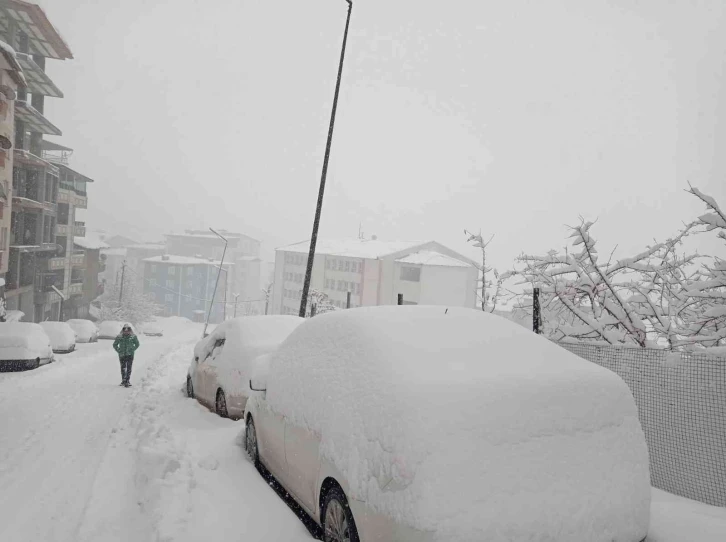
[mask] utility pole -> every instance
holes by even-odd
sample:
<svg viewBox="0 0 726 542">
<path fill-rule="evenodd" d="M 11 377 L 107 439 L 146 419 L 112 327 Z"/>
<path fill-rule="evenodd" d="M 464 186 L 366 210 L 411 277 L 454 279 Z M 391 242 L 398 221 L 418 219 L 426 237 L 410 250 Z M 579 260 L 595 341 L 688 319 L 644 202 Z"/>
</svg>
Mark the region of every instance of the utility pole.
<svg viewBox="0 0 726 542">
<path fill-rule="evenodd" d="M 234 318 L 236 318 L 237 308 L 237 301 L 240 294 L 234 294 L 234 300 L 235 298 L 234 305 Z"/>
<path fill-rule="evenodd" d="M 541 322 L 541 313 L 539 297 L 540 293 L 540 288 L 534 288 L 533 293 L 533 330 L 536 334 L 540 334 Z"/>
<path fill-rule="evenodd" d="M 299 316 L 303 319 L 306 315 L 308 298 L 312 273 L 320 219 L 332 142 L 340 89 L 352 9 L 352 0 L 345 0 L 348 5 L 348 9 L 339 65 L 333 102 L 329 128 L 320 184 L 319 191 L 310 244 L 305 276 L 301 298 Z"/>
<path fill-rule="evenodd" d="M 122 264 L 121 284 L 120 286 L 119 303 L 123 302 L 122 301 L 124 285 L 124 279 L 126 262 L 125 259 Z"/>
</svg>

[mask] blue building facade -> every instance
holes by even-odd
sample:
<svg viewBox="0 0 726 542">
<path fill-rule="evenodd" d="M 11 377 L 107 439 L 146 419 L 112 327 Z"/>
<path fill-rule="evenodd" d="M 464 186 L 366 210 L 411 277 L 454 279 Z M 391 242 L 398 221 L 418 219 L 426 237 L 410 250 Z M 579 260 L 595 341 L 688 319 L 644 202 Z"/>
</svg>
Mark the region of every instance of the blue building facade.
<svg viewBox="0 0 726 542">
<path fill-rule="evenodd" d="M 164 316 L 179 316 L 188 318 L 193 321 L 204 321 L 210 306 L 219 268 L 219 262 L 197 258 L 165 255 L 144 259 L 144 292 L 164 308 Z M 232 265 L 225 263 L 220 278 L 210 317 L 210 323 L 222 322 L 224 315 L 224 306 L 225 292 L 228 288 L 227 276 L 231 271 Z"/>
</svg>

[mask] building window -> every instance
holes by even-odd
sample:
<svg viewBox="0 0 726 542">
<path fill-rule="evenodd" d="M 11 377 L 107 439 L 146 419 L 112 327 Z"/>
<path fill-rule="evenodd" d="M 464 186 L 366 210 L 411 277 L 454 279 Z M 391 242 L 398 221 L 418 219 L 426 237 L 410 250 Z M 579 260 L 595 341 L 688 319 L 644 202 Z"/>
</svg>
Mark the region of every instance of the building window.
<svg viewBox="0 0 726 542">
<path fill-rule="evenodd" d="M 406 281 L 416 282 L 420 282 L 421 269 L 417 267 L 407 267 L 405 266 L 401 268 L 400 279 Z"/>
<path fill-rule="evenodd" d="M 356 283 L 354 285 L 354 291 L 355 295 L 360 295 L 360 284 Z"/>
<path fill-rule="evenodd" d="M 175 275 L 176 271 L 176 270 L 175 266 L 169 266 L 168 269 L 168 274 L 171 275 Z"/>
<path fill-rule="evenodd" d="M 187 284 L 187 288 L 191 290 L 193 287 L 193 281 L 188 281 Z"/>
<path fill-rule="evenodd" d="M 345 271 L 348 272 L 350 271 L 350 263 L 349 261 L 345 261 Z"/>
<path fill-rule="evenodd" d="M 166 286 L 172 288 L 173 288 L 175 283 L 174 280 L 167 280 L 166 282 Z"/>
<path fill-rule="evenodd" d="M 187 275 L 191 275 L 193 272 L 193 267 L 189 266 L 191 267 L 188 267 L 186 271 Z"/>
<path fill-rule="evenodd" d="M 358 262 L 352 262 L 351 265 L 351 272 L 356 273 L 357 273 Z"/>
<path fill-rule="evenodd" d="M 165 301 L 170 302 L 172 302 L 174 299 L 174 294 L 168 293 L 165 296 Z"/>
<path fill-rule="evenodd" d="M 156 286 L 157 282 L 156 279 L 152 278 L 149 282 L 151 286 Z"/>
<path fill-rule="evenodd" d="M 151 273 L 156 273 L 157 267 L 155 264 L 152 264 L 150 269 Z"/>
</svg>

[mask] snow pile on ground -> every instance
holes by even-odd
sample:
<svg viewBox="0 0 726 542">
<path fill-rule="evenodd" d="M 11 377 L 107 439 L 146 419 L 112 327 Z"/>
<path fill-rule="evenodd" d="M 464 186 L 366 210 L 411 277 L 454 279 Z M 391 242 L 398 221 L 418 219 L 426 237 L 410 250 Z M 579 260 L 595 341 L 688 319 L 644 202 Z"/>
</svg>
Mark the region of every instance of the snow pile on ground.
<svg viewBox="0 0 726 542">
<path fill-rule="evenodd" d="M 50 338 L 39 324 L 33 323 L 15 322 L 13 323 L 4 323 L 0 324 L 0 359 L 5 360 L 27 360 L 39 358 L 44 359 L 52 357 Z"/>
<path fill-rule="evenodd" d="M 46 333 L 50 339 L 51 344 L 53 351 L 62 351 L 69 350 L 76 345 L 76 334 L 69 324 L 62 322 L 52 322 L 48 321 L 40 323 L 40 325 Z"/>
<path fill-rule="evenodd" d="M 272 409 L 285 414 L 290 422 L 322 434 L 321 451 L 349 480 L 351 497 L 365 501 L 391 517 L 422 530 L 435 531 L 439 540 L 454 541 L 532 539 L 567 541 L 640 541 L 647 533 L 650 497 L 647 449 L 632 396 L 624 382 L 612 372 L 589 363 L 511 322 L 479 311 L 438 307 L 373 307 L 325 314 L 310 320 L 296 330 L 272 357 L 267 400 Z"/>
<path fill-rule="evenodd" d="M 708 542 L 723 542 L 726 538 L 726 509 L 712 506 L 670 494 L 654 488 L 652 493 L 651 524 L 647 542 L 685 542 L 689 541 Z"/>
</svg>

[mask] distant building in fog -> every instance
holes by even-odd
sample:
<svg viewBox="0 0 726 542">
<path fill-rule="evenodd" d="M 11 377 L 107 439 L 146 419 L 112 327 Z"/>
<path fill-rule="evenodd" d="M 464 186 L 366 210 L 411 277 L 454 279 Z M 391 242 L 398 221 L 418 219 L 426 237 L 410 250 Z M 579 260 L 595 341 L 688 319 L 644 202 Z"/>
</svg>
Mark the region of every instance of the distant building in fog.
<svg viewBox="0 0 726 542">
<path fill-rule="evenodd" d="M 355 239 L 339 241 L 318 240 L 310 288 L 323 292 L 340 308 L 346 308 L 347 292 L 351 293 L 351 307 L 397 304 L 398 294 L 403 294 L 404 304 L 424 304 L 475 307 L 477 298 L 478 270 L 470 259 L 434 241 L 424 242 L 385 242 L 376 240 Z M 276 254 L 273 295 L 269 313 L 274 314 L 298 314 L 310 241 L 306 241 L 277 249 Z"/>
</svg>

